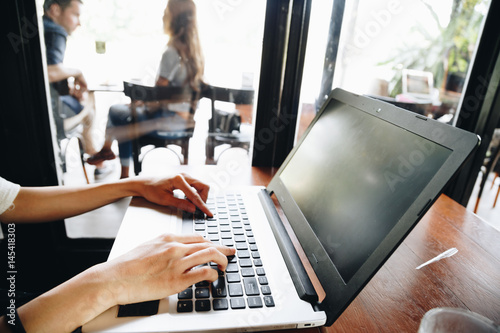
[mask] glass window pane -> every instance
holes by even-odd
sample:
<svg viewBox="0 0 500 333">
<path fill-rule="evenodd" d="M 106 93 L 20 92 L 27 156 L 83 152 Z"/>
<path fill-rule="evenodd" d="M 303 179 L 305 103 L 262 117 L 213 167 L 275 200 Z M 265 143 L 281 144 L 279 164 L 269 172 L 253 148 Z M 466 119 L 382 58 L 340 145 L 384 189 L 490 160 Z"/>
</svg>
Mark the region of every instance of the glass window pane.
<svg viewBox="0 0 500 333">
<path fill-rule="evenodd" d="M 213 159 L 206 159 L 206 139 L 208 135 L 208 123 L 212 113 L 210 100 L 202 97 L 195 115 L 196 126 L 193 136 L 190 141 L 188 159 L 182 155 L 181 148 L 174 145 L 169 146 L 178 156 L 173 159 L 192 164 L 216 163 L 222 152 L 233 155 L 228 149 L 234 146 L 244 146 L 246 151 L 244 161 L 249 164 L 251 160 L 249 149 L 253 135 L 253 119 L 257 98 L 266 4 L 265 0 L 222 1 L 218 0 L 196 0 L 199 36 L 205 60 L 204 81 L 210 85 L 241 90 L 252 90 L 254 97 L 250 104 L 219 103 L 215 105 L 222 118 L 218 123 L 230 120 L 232 125 L 229 129 L 221 125 L 219 129 Z M 162 18 L 167 0 L 157 0 L 136 1 L 130 0 L 101 0 L 84 2 L 81 14 L 81 24 L 68 39 L 64 62 L 66 66 L 81 69 L 92 89 L 104 90 L 108 87 L 120 86 L 123 81 L 131 81 L 152 87 L 156 82 L 160 60 L 169 37 L 164 34 Z M 97 111 L 94 132 L 95 146 L 99 148 L 103 144 L 109 108 L 113 105 L 129 103 L 129 99 L 120 92 L 96 91 L 95 100 Z M 236 159 L 243 155 L 237 149 L 234 153 Z M 229 136 L 231 140 L 218 140 Z M 118 153 L 116 143 L 112 148 Z M 219 133 L 225 130 L 231 133 Z"/>
<path fill-rule="evenodd" d="M 490 0 L 459 0 L 425 1 L 397 0 L 386 1 L 378 0 L 346 0 L 336 65 L 334 71 L 332 88 L 339 87 L 356 93 L 369 95 L 389 102 L 447 123 L 453 123 L 467 73 L 475 52 L 483 21 L 489 6 Z M 323 61 L 313 60 L 323 53 L 327 39 L 317 43 L 315 38 L 325 38 L 325 34 L 314 32 L 314 24 L 326 26 L 326 22 L 318 23 L 321 19 L 331 21 L 331 17 L 325 18 L 325 13 L 331 13 L 326 3 L 313 2 L 311 21 L 305 70 L 310 63 L 312 73 L 322 73 Z M 310 105 L 322 99 L 308 92 L 322 83 L 317 77 L 307 76 L 307 69 L 304 74 L 301 118 L 299 129 L 308 125 L 310 116 L 307 111 Z"/>
<path fill-rule="evenodd" d="M 209 133 L 209 121 L 212 117 L 212 102 L 205 96 L 199 101 L 194 116 L 195 123 L 187 155 L 178 145 L 168 145 L 169 150 L 150 150 L 150 145 L 141 149 L 141 158 L 148 159 L 150 167 L 142 170 L 148 172 L 173 164 L 187 163 L 194 164 L 239 162 L 250 165 L 250 146 L 253 139 L 253 122 L 257 99 L 266 4 L 266 0 L 194 0 L 197 8 L 198 31 L 205 62 L 204 80 L 208 85 L 231 89 L 229 96 L 238 98 L 225 103 L 217 101 L 213 104 L 217 113 L 218 127 L 214 129 L 216 133 Z M 157 80 L 160 61 L 169 39 L 163 29 L 163 18 L 167 0 L 96 0 L 85 1 L 81 7 L 80 25 L 67 39 L 63 65 L 67 67 L 79 69 L 84 74 L 90 90 L 94 91 L 95 111 L 91 140 L 98 151 L 104 144 L 110 106 L 130 104 L 130 99 L 123 94 L 122 82 L 127 81 L 153 87 Z M 71 139 L 73 134 L 62 130 L 60 145 L 65 147 L 63 184 L 81 184 L 86 182 L 82 168 L 78 141 Z M 121 214 L 111 213 L 115 218 L 109 223 L 97 229 L 89 220 L 95 220 L 91 215 L 81 221 L 70 221 L 67 225 L 70 238 L 89 237 L 114 237 L 121 220 Z M 111 166 L 111 172 L 104 174 L 95 172 L 99 168 L 86 162 L 85 166 L 90 182 L 100 182 L 119 178 L 121 170 L 120 158 L 104 162 L 104 169 Z M 118 141 L 114 139 L 112 149 L 116 156 L 120 155 Z M 209 142 L 213 157 L 207 159 L 208 141 L 210 137 L 217 139 Z M 43 12 L 43 0 L 37 0 L 40 20 Z M 130 176 L 134 173 L 134 164 L 130 163 Z M 118 203 L 109 209 L 124 208 Z M 105 217 L 106 212 L 96 211 L 95 213 Z M 91 151 L 86 151 L 87 155 L 92 155 Z"/>
</svg>

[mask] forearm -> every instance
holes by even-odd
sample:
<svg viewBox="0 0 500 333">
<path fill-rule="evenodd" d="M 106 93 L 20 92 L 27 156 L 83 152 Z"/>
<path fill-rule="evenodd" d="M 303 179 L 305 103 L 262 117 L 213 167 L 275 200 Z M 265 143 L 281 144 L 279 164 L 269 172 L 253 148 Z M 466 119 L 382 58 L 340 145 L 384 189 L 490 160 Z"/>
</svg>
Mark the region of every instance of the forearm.
<svg viewBox="0 0 500 333">
<path fill-rule="evenodd" d="M 139 179 L 131 178 L 107 184 L 95 184 L 82 186 L 30 187 L 22 188 L 14 201 L 14 208 L 2 214 L 1 218 L 2 222 L 10 223 L 13 222 L 40 222 L 53 221 L 66 218 L 84 213 L 116 201 L 124 197 L 141 195 L 144 182 Z"/>
<path fill-rule="evenodd" d="M 47 68 L 48 74 L 48 78 L 50 83 L 56 82 L 67 79 L 70 77 L 78 77 L 82 75 L 82 72 L 78 69 L 66 67 L 62 64 L 56 64 L 54 65 L 48 65 Z"/>
<path fill-rule="evenodd" d="M 27 333 L 36 332 L 64 333 L 71 332 L 94 318 L 116 304 L 113 293 L 111 291 L 110 282 L 102 264 L 93 267 L 44 294 L 31 301 L 18 309 L 19 317 Z"/>
</svg>

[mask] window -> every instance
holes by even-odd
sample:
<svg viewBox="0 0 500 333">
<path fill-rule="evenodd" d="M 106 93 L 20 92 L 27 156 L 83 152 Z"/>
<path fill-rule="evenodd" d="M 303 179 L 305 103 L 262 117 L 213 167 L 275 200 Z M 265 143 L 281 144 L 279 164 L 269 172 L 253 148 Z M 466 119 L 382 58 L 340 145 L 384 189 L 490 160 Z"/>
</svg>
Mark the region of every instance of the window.
<svg viewBox="0 0 500 333">
<path fill-rule="evenodd" d="M 337 87 L 387 101 L 446 123 L 452 124 L 455 119 L 469 68 L 473 59 L 483 22 L 489 7 L 490 0 L 411 1 L 407 0 L 376 1 L 370 0 L 346 0 L 340 34 L 331 28 L 329 38 L 325 32 L 328 24 L 338 17 L 340 4 L 335 12 L 330 2 L 312 2 L 311 21 L 301 95 L 301 113 L 298 133 L 299 137 L 312 118 L 312 106 L 318 109 L 326 96 L 320 96 L 320 91 L 328 91 Z M 323 67 L 325 60 L 318 57 L 333 52 L 325 46 L 335 38 L 340 38 L 334 68 Z M 326 66 L 333 65 L 326 62 Z"/>
<path fill-rule="evenodd" d="M 103 1 L 96 1 L 84 2 L 81 18 L 81 26 L 68 38 L 65 65 L 82 69 L 90 86 L 110 87 L 119 86 L 124 81 L 139 82 L 144 85 L 153 86 L 155 82 L 160 58 L 169 38 L 163 32 L 162 19 L 166 0 L 153 0 L 141 1 L 125 0 Z M 250 163 L 250 142 L 253 136 L 253 122 L 258 90 L 266 0 L 243 0 L 239 1 L 217 0 L 196 0 L 200 38 L 205 59 L 205 80 L 208 84 L 220 87 L 248 90 L 252 90 L 255 94 L 251 105 L 218 104 L 214 105 L 227 113 L 234 113 L 236 108 L 240 118 L 235 117 L 236 126 L 235 135 L 243 134 L 248 143 L 245 147 L 249 151 L 244 157 L 245 163 Z M 195 118 L 196 122 L 194 134 L 190 141 L 188 164 L 216 163 L 223 152 L 232 146 L 227 144 L 215 146 L 215 157 L 209 161 L 205 154 L 206 139 L 208 134 L 208 122 L 211 117 L 209 100 L 201 99 Z M 97 125 L 94 131 L 96 147 L 100 147 L 103 143 L 108 109 L 111 105 L 128 103 L 129 99 L 119 92 L 96 92 Z M 170 146 L 182 161 L 183 157 L 179 147 Z M 234 156 L 241 156 L 240 152 Z"/>
<path fill-rule="evenodd" d="M 64 65 L 82 70 L 91 90 L 95 91 L 96 118 L 94 122 L 92 139 L 98 150 L 104 141 L 109 109 L 112 105 L 129 103 L 130 99 L 124 95 L 120 88 L 123 81 L 131 81 L 150 86 L 155 84 L 160 59 L 168 40 L 163 30 L 163 14 L 167 0 L 136 1 L 132 0 L 99 0 L 95 1 L 84 1 L 80 19 L 81 25 L 68 37 Z M 237 159 L 239 163 L 250 164 L 250 146 L 253 135 L 253 122 L 258 90 L 266 0 L 243 0 L 239 1 L 217 0 L 196 0 L 200 39 L 205 59 L 205 82 L 214 86 L 255 92 L 253 99 L 248 105 L 215 103 L 215 107 L 223 114 L 239 114 L 240 118 L 234 117 L 237 121 L 233 135 L 245 134 L 245 149 L 232 149 L 230 144 L 214 143 L 213 156 L 210 160 L 206 154 L 209 134 L 208 123 L 211 115 L 211 103 L 205 98 L 201 99 L 195 114 L 196 125 L 189 143 L 189 158 L 183 156 L 180 147 L 170 145 L 168 154 L 149 154 L 150 163 L 177 163 L 188 160 L 190 164 L 214 163 Z M 66 222 L 67 235 L 71 238 L 87 237 L 104 238 L 113 238 L 119 227 L 127 202 L 123 200 L 112 207 L 107 207 Z M 85 183 L 76 139 L 60 143 L 67 145 L 63 178 L 63 184 Z M 88 164 L 84 166 L 91 182 L 118 178 L 120 174 L 119 159 L 104 162 L 113 170 L 100 180 L 94 175 L 95 167 Z M 105 228 L 94 226 L 92 214 L 109 217 Z M 141 150 L 141 159 L 150 152 L 150 146 Z M 37 0 L 40 16 L 42 12 L 43 0 Z M 118 146 L 115 140 L 113 149 L 118 156 Z M 132 162 L 130 174 L 134 172 Z"/>
</svg>

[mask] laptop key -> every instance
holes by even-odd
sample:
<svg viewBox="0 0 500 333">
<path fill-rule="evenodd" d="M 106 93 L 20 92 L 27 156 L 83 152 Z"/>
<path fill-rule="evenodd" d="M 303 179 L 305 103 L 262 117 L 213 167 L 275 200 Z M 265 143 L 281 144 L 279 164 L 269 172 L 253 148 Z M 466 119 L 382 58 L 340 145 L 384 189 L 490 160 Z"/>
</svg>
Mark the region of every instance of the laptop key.
<svg viewBox="0 0 500 333">
<path fill-rule="evenodd" d="M 189 300 L 189 301 L 182 300 L 184 301 L 178 301 L 177 306 L 177 312 L 181 313 L 188 312 L 192 312 L 193 310 L 193 301 Z"/>
<path fill-rule="evenodd" d="M 266 306 L 267 307 L 274 307 L 275 305 L 274 301 L 272 296 L 264 296 L 264 303 Z"/>
<path fill-rule="evenodd" d="M 227 299 L 223 298 L 213 299 L 213 310 L 227 310 L 228 308 L 228 304 Z"/>
<path fill-rule="evenodd" d="M 253 262 L 256 267 L 260 267 L 264 264 L 262 264 L 262 260 L 260 259 L 255 259 Z"/>
<path fill-rule="evenodd" d="M 196 300 L 195 303 L 195 310 L 198 312 L 210 311 L 211 309 L 211 307 L 210 300 L 206 299 L 207 300 Z"/>
<path fill-rule="evenodd" d="M 245 242 L 246 240 L 246 239 L 245 235 L 235 235 L 234 240 L 237 242 Z"/>
<path fill-rule="evenodd" d="M 220 235 L 222 239 L 232 239 L 232 233 L 227 231 L 222 231 L 224 232 L 220 232 Z"/>
<path fill-rule="evenodd" d="M 212 296 L 215 298 L 222 297 L 226 297 L 227 295 L 226 289 L 226 285 L 224 277 L 222 276 L 212 283 Z"/>
<path fill-rule="evenodd" d="M 258 297 L 248 297 L 247 300 L 249 308 L 262 308 L 263 306 L 262 300 L 260 296 L 256 296 Z"/>
<path fill-rule="evenodd" d="M 238 273 L 228 273 L 230 274 L 226 274 L 227 282 L 230 283 L 240 282 L 241 281 L 240 276 Z"/>
<path fill-rule="evenodd" d="M 269 295 L 271 294 L 271 290 L 269 286 L 267 285 L 262 285 L 261 287 L 261 291 L 263 295 Z"/>
<path fill-rule="evenodd" d="M 229 295 L 230 297 L 243 296 L 243 289 L 241 285 L 241 284 L 238 283 L 228 284 Z"/>
<path fill-rule="evenodd" d="M 247 250 L 248 248 L 247 243 L 245 242 L 240 242 L 236 243 L 236 249 L 239 250 Z"/>
<path fill-rule="evenodd" d="M 256 278 L 252 277 L 248 277 L 250 278 L 244 278 L 243 281 L 244 286 L 246 295 L 249 296 L 253 296 L 260 295 L 259 286 L 257 281 Z"/>
<path fill-rule="evenodd" d="M 226 268 L 226 272 L 229 273 L 237 273 L 239 270 L 238 265 L 234 263 L 229 263 Z"/>
<path fill-rule="evenodd" d="M 252 261 L 249 259 L 241 259 L 243 260 L 239 260 L 240 267 L 252 267 Z"/>
<path fill-rule="evenodd" d="M 200 298 L 209 298 L 210 295 L 209 288 L 204 287 L 202 288 L 196 288 L 195 293 L 195 298 L 199 299 Z"/>
<path fill-rule="evenodd" d="M 237 254 L 238 258 L 244 259 L 246 258 L 250 258 L 250 252 L 247 250 L 239 250 L 241 251 L 237 251 Z"/>
<path fill-rule="evenodd" d="M 266 277 L 264 276 L 260 276 L 258 279 L 260 284 L 263 285 L 267 285 L 268 283 L 268 281 Z"/>
<path fill-rule="evenodd" d="M 188 288 L 183 291 L 179 293 L 178 294 L 178 299 L 192 299 L 193 297 L 193 292 L 192 288 Z"/>
<path fill-rule="evenodd" d="M 251 277 L 255 276 L 255 272 L 254 272 L 253 268 L 242 268 L 241 271 L 241 275 L 244 277 Z"/>
<path fill-rule="evenodd" d="M 245 301 L 244 298 L 231 298 L 230 300 L 230 304 L 232 309 L 245 309 L 246 307 Z"/>
</svg>

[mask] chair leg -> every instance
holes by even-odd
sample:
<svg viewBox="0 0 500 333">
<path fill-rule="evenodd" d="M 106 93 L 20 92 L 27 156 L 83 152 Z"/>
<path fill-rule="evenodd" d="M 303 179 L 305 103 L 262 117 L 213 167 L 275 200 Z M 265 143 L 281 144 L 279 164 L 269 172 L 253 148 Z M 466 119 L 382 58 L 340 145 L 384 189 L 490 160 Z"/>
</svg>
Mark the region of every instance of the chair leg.
<svg viewBox="0 0 500 333">
<path fill-rule="evenodd" d="M 491 188 L 489 189 L 493 189 L 495 181 L 498 176 L 498 173 L 495 173 L 492 183 Z"/>
<path fill-rule="evenodd" d="M 477 213 L 477 212 L 480 202 L 480 197 L 478 197 L 475 205 L 473 213 L 474 212 L 476 215 Z"/>
<path fill-rule="evenodd" d="M 495 199 L 494 201 L 493 208 L 495 208 L 500 192 L 500 184 L 499 184 Z"/>
<path fill-rule="evenodd" d="M 182 147 L 182 152 L 184 159 L 183 164 L 187 165 L 188 163 L 189 145 L 189 140 L 188 138 L 187 142 L 183 142 Z"/>
<path fill-rule="evenodd" d="M 83 169 L 84 174 L 87 184 L 91 184 L 90 183 L 88 176 L 87 171 L 85 167 L 85 162 L 83 156 L 81 156 L 82 169 Z"/>
<path fill-rule="evenodd" d="M 83 146 L 83 141 L 79 138 L 77 138 L 80 151 L 80 159 L 84 176 L 88 185 L 90 182 L 88 176 L 87 171 L 85 167 L 84 153 Z"/>
<path fill-rule="evenodd" d="M 206 140 L 206 164 L 215 164 L 214 157 L 214 142 L 213 138 L 209 137 Z"/>
</svg>

